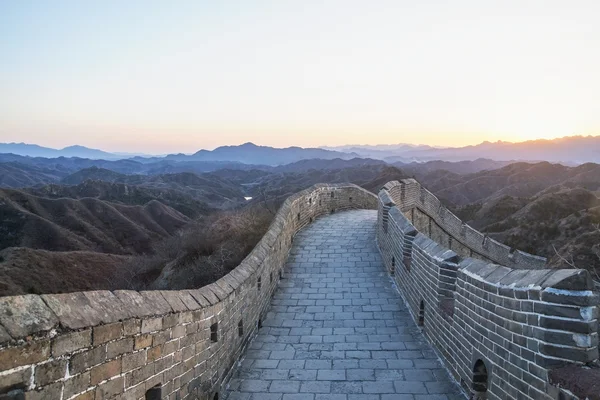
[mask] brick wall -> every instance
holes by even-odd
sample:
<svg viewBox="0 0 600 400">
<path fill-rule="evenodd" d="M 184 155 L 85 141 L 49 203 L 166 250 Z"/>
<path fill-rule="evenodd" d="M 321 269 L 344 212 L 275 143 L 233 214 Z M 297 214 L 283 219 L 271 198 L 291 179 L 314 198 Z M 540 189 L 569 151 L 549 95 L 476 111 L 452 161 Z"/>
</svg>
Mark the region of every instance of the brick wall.
<svg viewBox="0 0 600 400">
<path fill-rule="evenodd" d="M 418 217 L 412 221 L 423 221 L 427 212 L 436 212 L 438 216 L 445 213 L 431 201 L 425 203 L 415 200 L 424 193 L 416 188 L 415 180 L 406 180 L 403 185 L 397 182 L 386 185 L 379 194 L 379 204 L 377 238 L 384 262 L 417 323 L 422 326 L 425 334 L 437 350 L 451 373 L 467 392 L 489 399 L 569 399 L 568 393 L 549 384 L 549 372 L 556 367 L 574 363 L 584 364 L 598 359 L 598 293 L 593 291 L 593 284 L 588 272 L 579 270 L 517 269 L 466 256 L 464 251 L 458 252 L 450 249 L 445 236 L 430 230 L 429 222 L 417 228 L 409 218 L 418 207 Z M 427 235 L 431 235 L 443 240 L 441 245 Z M 407 201 L 396 205 L 395 201 Z"/>
<path fill-rule="evenodd" d="M 400 181 L 393 181 L 386 184 L 384 188 L 392 200 L 418 230 L 439 243 L 453 250 L 462 257 L 472 257 L 505 265 L 512 268 L 535 269 L 545 268 L 546 258 L 529 254 L 502 244 L 464 223 L 450 211 L 442 205 L 439 199 L 413 179 L 405 179 Z"/>
<path fill-rule="evenodd" d="M 320 215 L 345 209 L 360 208 L 376 209 L 377 197 L 355 185 L 325 185 L 321 183 L 288 198 L 278 212 L 269 230 L 250 254 L 236 269 L 213 284 L 194 290 L 166 291 L 96 291 L 46 295 L 29 295 L 0 298 L 0 399 L 146 399 L 216 399 L 233 365 L 253 335 L 268 306 L 280 276 L 295 233 Z"/>
</svg>

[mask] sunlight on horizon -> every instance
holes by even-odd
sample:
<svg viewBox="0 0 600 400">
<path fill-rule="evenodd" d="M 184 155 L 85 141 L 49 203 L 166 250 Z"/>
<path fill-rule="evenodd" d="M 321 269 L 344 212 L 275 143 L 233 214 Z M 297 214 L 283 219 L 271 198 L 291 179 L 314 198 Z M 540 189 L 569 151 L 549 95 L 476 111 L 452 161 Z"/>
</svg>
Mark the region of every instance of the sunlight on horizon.
<svg viewBox="0 0 600 400">
<path fill-rule="evenodd" d="M 0 17 L 0 142 L 28 142 L 57 148 L 77 144 L 114 151 L 161 153 L 187 152 L 247 142 L 278 147 L 401 143 L 460 146 L 498 140 L 513 141 L 600 134 L 600 51 L 599 2 L 583 0 L 574 2 L 532 0 L 487 2 L 465 0 L 448 3 L 432 0 L 420 2 L 406 1 L 380 1 L 369 4 L 357 1 L 305 2 L 258 1 L 178 2 L 176 7 L 160 1 L 82 3 L 73 1 L 1 3 Z"/>
</svg>

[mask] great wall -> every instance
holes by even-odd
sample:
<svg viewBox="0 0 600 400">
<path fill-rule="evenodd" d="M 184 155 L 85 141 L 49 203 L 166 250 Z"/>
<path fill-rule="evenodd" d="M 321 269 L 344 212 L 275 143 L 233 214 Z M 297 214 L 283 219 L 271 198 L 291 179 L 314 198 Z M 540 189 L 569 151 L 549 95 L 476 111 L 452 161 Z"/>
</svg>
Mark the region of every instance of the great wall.
<svg viewBox="0 0 600 400">
<path fill-rule="evenodd" d="M 466 226 L 414 179 L 387 183 L 376 196 L 354 185 L 317 185 L 289 197 L 277 213 L 271 227 L 249 256 L 234 270 L 211 285 L 192 290 L 168 291 L 95 291 L 61 294 L 0 297 L 0 399 L 19 399 L 263 399 L 448 399 L 452 398 L 507 399 L 598 399 L 599 392 L 591 393 L 554 373 L 566 366 L 587 374 L 587 365 L 598 360 L 598 295 L 586 270 L 544 270 L 545 260 L 507 247 Z"/>
</svg>

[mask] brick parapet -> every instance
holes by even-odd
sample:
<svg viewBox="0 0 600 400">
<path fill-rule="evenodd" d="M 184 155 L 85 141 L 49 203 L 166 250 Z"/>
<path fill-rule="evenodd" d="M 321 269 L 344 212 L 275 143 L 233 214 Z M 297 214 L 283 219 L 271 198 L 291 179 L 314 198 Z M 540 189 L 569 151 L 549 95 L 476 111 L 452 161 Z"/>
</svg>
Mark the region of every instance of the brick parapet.
<svg viewBox="0 0 600 400">
<path fill-rule="evenodd" d="M 427 197 L 413 179 L 402 183 L 397 182 L 386 185 L 379 194 L 379 214 L 388 213 L 387 230 L 380 224 L 377 228 L 378 244 L 387 269 L 394 272 L 393 279 L 417 323 L 438 351 L 449 370 L 468 392 L 474 391 L 474 371 L 478 365 L 485 365 L 488 378 L 486 395 L 488 399 L 504 399 L 508 398 L 541 399 L 569 398 L 568 393 L 549 384 L 548 373 L 556 367 L 571 363 L 584 364 L 598 359 L 598 293 L 594 291 L 590 273 L 581 270 L 516 269 L 460 254 L 420 232 L 407 217 L 413 215 L 412 210 L 421 205 L 420 211 L 429 212 L 439 209 L 434 202 L 424 202 L 432 207 L 424 207 L 422 199 Z M 404 207 L 397 206 L 393 201 L 401 198 L 405 199 Z"/>
<path fill-rule="evenodd" d="M 514 268 L 533 269 L 543 269 L 546 265 L 546 258 L 530 254 L 507 246 L 489 237 L 466 224 L 462 221 L 442 204 L 439 199 L 414 179 L 405 179 L 400 181 L 392 181 L 385 185 L 383 189 L 402 212 L 407 216 L 420 232 L 456 251 L 461 256 L 478 258 Z M 422 214 L 422 218 L 414 217 L 415 213 Z"/>
<path fill-rule="evenodd" d="M 281 274 L 295 233 L 321 215 L 348 209 L 377 207 L 377 197 L 355 185 L 335 185 L 319 184 L 293 195 L 283 203 L 266 234 L 240 265 L 216 282 L 198 289 L 171 291 L 95 291 L 58 294 L 16 296 L 0 298 L 0 398 L 29 399 L 143 399 L 153 391 L 162 399 L 181 399 L 190 398 L 213 399 L 215 394 L 220 392 L 232 366 L 256 331 L 264 315 Z"/>
</svg>

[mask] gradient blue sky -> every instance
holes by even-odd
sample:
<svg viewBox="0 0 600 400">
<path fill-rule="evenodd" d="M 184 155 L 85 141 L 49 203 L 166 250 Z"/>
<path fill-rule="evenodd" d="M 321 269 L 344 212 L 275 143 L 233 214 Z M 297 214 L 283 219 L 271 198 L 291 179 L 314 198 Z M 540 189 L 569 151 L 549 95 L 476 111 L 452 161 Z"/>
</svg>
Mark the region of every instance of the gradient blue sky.
<svg viewBox="0 0 600 400">
<path fill-rule="evenodd" d="M 498 139 L 513 141 L 581 134 L 600 134 L 600 0 L 510 0 L 378 1 L 326 0 L 277 1 L 56 1 L 0 0 L 0 141 L 22 141 L 56 147 L 78 144 L 114 151 L 182 152 L 250 141 L 273 146 L 311 146 L 356 143 L 421 143 L 456 146 Z"/>
</svg>

